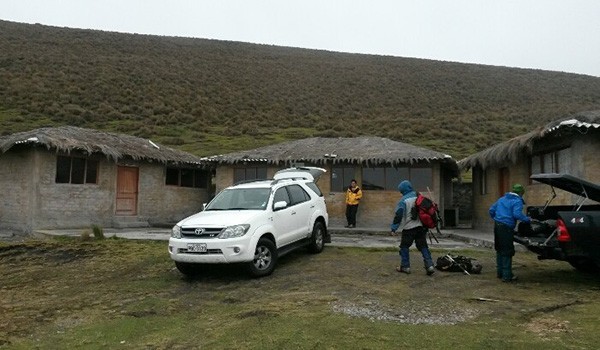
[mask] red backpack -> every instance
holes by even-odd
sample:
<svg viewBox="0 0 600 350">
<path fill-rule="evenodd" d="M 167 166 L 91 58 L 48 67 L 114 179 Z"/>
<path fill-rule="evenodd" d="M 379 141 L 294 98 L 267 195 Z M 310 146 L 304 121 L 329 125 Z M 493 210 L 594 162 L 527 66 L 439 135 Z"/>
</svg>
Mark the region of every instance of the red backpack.
<svg viewBox="0 0 600 350">
<path fill-rule="evenodd" d="M 419 218 L 424 227 L 429 228 L 437 228 L 441 220 L 439 213 L 438 205 L 430 199 L 424 196 L 421 193 L 417 193 L 417 198 L 415 202 L 415 205 L 417 212 Z"/>
</svg>

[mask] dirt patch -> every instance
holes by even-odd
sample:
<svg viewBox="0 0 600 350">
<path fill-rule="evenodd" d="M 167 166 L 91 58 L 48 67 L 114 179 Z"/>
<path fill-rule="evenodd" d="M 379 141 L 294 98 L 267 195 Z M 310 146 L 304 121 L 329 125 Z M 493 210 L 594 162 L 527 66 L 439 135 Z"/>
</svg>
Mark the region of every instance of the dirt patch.
<svg viewBox="0 0 600 350">
<path fill-rule="evenodd" d="M 0 247 L 0 261 L 7 263 L 16 263 L 20 261 L 42 260 L 45 262 L 52 262 L 58 264 L 73 262 L 91 256 L 93 251 L 84 248 L 80 249 L 67 248 L 59 246 L 55 246 L 22 244 L 17 244 Z"/>
<path fill-rule="evenodd" d="M 533 319 L 524 326 L 528 331 L 533 333 L 541 339 L 546 341 L 553 340 L 563 334 L 572 332 L 570 326 L 570 322 L 565 320 L 560 320 L 553 316 L 541 316 Z"/>
<path fill-rule="evenodd" d="M 366 318 L 373 322 L 377 321 L 392 322 L 407 324 L 440 324 L 451 325 L 470 320 L 476 317 L 479 313 L 476 309 L 466 308 L 459 309 L 440 307 L 440 305 L 434 305 L 430 302 L 411 301 L 394 307 L 384 305 L 377 301 L 368 301 L 360 304 L 335 301 L 332 305 L 333 312 L 342 313 L 352 317 Z"/>
</svg>

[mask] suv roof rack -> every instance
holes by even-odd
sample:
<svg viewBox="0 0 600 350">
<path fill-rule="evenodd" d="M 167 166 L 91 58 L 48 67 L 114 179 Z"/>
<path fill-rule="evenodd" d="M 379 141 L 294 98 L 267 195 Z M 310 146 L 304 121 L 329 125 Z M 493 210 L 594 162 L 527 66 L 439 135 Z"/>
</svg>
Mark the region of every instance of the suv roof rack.
<svg viewBox="0 0 600 350">
<path fill-rule="evenodd" d="M 231 186 L 235 186 L 248 183 L 263 181 L 268 181 L 272 179 L 252 179 L 250 180 L 242 180 L 235 183 Z"/>
<path fill-rule="evenodd" d="M 274 185 L 282 181 L 293 181 L 302 180 L 313 181 L 313 179 L 308 177 L 292 177 L 290 178 L 281 178 L 272 180 L 271 185 Z"/>
</svg>

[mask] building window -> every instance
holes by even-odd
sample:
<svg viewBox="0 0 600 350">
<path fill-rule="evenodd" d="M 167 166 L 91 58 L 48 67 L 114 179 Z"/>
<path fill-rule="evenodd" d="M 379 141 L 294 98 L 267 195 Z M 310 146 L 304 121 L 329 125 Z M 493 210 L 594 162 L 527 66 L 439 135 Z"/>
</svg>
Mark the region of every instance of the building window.
<svg viewBox="0 0 600 350">
<path fill-rule="evenodd" d="M 234 183 L 238 183 L 243 181 L 258 180 L 263 180 L 267 179 L 267 167 L 246 167 L 242 168 L 234 168 Z"/>
<path fill-rule="evenodd" d="M 191 169 L 169 168 L 169 166 L 166 170 L 166 177 L 165 184 L 169 185 L 192 188 L 207 188 L 210 177 L 209 172 L 205 170 L 195 169 Z"/>
<path fill-rule="evenodd" d="M 426 191 L 432 187 L 433 181 L 433 172 L 432 168 L 426 167 L 401 167 L 397 168 L 385 167 L 375 167 L 371 168 L 362 168 L 362 189 L 367 190 L 387 190 L 392 191 L 396 190 L 399 183 L 404 180 L 409 180 L 413 186 L 414 189 L 420 191 Z"/>
<path fill-rule="evenodd" d="M 351 180 L 355 178 L 355 167 L 351 167 L 347 166 L 348 167 L 332 167 L 331 174 L 331 192 L 346 192 L 346 187 L 350 185 Z"/>
<path fill-rule="evenodd" d="M 487 174 L 487 170 L 483 169 L 479 172 L 478 183 L 479 181 L 479 193 L 482 195 L 488 194 Z"/>
<path fill-rule="evenodd" d="M 85 158 L 62 156 L 57 156 L 55 183 L 85 184 L 97 184 L 98 161 Z"/>
<path fill-rule="evenodd" d="M 556 151 L 536 154 L 531 157 L 530 175 L 544 173 L 558 173 L 567 171 L 570 167 L 569 147 Z"/>
</svg>

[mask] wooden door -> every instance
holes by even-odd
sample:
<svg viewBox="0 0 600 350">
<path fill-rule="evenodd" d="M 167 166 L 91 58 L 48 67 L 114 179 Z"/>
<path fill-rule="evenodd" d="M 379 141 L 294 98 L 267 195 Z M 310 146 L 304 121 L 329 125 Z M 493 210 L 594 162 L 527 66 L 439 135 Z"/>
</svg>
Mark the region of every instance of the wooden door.
<svg viewBox="0 0 600 350">
<path fill-rule="evenodd" d="M 509 170 L 507 167 L 499 168 L 498 185 L 499 196 L 501 196 L 510 191 L 509 174 Z"/>
<path fill-rule="evenodd" d="M 116 215 L 133 216 L 137 214 L 138 184 L 138 180 L 139 168 L 131 167 L 118 166 L 117 179 L 116 211 Z"/>
</svg>

